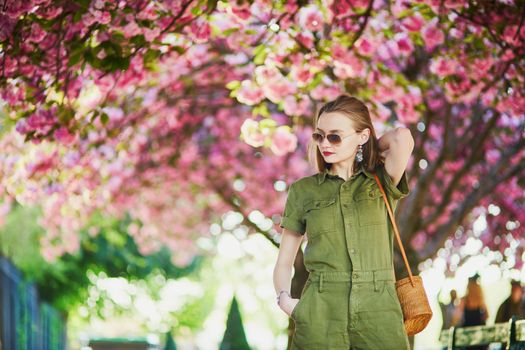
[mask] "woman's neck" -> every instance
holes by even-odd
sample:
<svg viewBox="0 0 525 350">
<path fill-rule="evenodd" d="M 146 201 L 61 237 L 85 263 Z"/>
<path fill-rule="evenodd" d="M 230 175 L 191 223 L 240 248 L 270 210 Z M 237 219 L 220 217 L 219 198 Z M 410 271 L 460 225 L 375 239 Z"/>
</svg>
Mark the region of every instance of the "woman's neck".
<svg viewBox="0 0 525 350">
<path fill-rule="evenodd" d="M 355 172 L 356 171 L 352 171 L 353 164 L 353 160 L 352 158 L 352 162 L 348 163 L 349 162 L 332 163 L 332 164 L 329 170 L 329 174 L 336 175 L 344 179 L 345 181 L 352 176 Z"/>
</svg>

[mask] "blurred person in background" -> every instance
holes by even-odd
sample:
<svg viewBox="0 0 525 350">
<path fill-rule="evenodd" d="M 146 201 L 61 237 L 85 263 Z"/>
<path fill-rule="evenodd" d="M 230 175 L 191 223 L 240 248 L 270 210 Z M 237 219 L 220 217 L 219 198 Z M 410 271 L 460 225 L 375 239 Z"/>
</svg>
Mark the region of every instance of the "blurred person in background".
<svg viewBox="0 0 525 350">
<path fill-rule="evenodd" d="M 508 322 L 511 317 L 515 315 L 519 319 L 525 319 L 525 304 L 523 300 L 523 290 L 520 281 L 511 281 L 511 293 L 509 297 L 502 303 L 498 309 L 496 316 L 495 323 L 503 323 Z"/>
<path fill-rule="evenodd" d="M 467 290 L 465 296 L 460 301 L 456 310 L 452 323 L 453 326 L 462 327 L 485 325 L 488 318 L 488 313 L 481 287 L 478 282 L 479 277 L 478 273 L 468 279 Z M 471 346 L 467 348 L 470 350 L 484 350 L 488 349 L 488 346 L 482 345 L 480 346 Z"/>
<path fill-rule="evenodd" d="M 440 302 L 440 307 L 442 315 L 443 322 L 442 325 L 442 329 L 447 329 L 451 327 L 455 312 L 457 307 L 459 303 L 459 299 L 457 297 L 457 292 L 455 289 L 451 289 L 453 290 L 450 290 L 450 303 L 446 304 Z"/>
</svg>

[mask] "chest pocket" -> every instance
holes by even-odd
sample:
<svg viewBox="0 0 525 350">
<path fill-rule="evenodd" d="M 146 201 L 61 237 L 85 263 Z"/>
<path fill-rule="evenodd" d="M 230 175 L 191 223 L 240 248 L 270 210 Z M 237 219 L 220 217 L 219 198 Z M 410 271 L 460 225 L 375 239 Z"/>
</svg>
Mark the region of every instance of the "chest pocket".
<svg viewBox="0 0 525 350">
<path fill-rule="evenodd" d="M 329 198 L 325 199 L 315 199 L 305 203 L 304 205 L 306 224 L 306 231 L 309 238 L 317 237 L 317 235 L 335 230 L 335 218 L 336 198 Z"/>
<path fill-rule="evenodd" d="M 366 226 L 383 224 L 387 224 L 387 210 L 380 189 L 377 187 L 368 187 L 359 192 L 354 195 L 354 199 L 357 210 L 359 226 L 361 227 Z"/>
</svg>

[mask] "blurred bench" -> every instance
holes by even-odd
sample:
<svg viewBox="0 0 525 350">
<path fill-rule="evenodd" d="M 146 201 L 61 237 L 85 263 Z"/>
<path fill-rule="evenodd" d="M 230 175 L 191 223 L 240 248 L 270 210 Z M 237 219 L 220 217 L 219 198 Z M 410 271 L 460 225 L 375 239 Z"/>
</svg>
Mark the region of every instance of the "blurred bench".
<svg viewBox="0 0 525 350">
<path fill-rule="evenodd" d="M 88 346 L 93 350 L 147 350 L 158 349 L 157 347 L 150 343 L 144 338 L 96 338 L 90 340 Z"/>
<path fill-rule="evenodd" d="M 514 316 L 506 323 L 497 323 L 493 325 L 464 327 L 451 327 L 450 329 L 442 330 L 440 334 L 439 340 L 442 345 L 442 350 L 458 350 L 463 348 L 468 349 L 469 346 L 480 345 L 488 345 L 494 343 L 506 344 L 504 348 L 502 345 L 501 349 L 518 350 L 525 350 L 525 320 L 517 320 Z"/>
</svg>

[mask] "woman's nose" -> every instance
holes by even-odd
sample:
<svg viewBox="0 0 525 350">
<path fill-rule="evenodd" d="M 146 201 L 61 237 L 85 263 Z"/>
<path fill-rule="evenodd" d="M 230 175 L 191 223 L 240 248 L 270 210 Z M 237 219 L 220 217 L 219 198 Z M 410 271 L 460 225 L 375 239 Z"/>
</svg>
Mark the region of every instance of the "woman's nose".
<svg viewBox="0 0 525 350">
<path fill-rule="evenodd" d="M 320 145 L 323 149 L 328 146 L 332 146 L 331 145 L 326 136 L 325 136 L 322 141 Z"/>
</svg>

